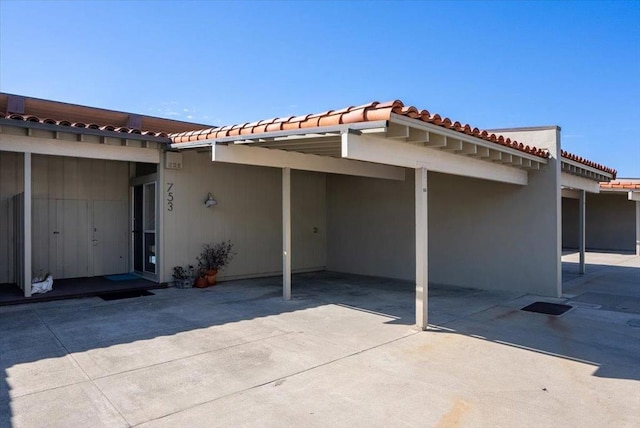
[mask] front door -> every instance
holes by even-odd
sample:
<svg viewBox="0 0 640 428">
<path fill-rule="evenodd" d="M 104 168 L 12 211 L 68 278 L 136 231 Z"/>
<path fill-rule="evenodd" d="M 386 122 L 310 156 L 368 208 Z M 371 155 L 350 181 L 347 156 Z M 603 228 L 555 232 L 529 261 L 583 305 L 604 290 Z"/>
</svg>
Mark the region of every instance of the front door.
<svg viewBox="0 0 640 428">
<path fill-rule="evenodd" d="M 93 221 L 92 238 L 93 260 L 93 276 L 102 276 L 123 273 L 128 271 L 128 241 L 127 237 L 128 221 L 127 201 L 109 200 L 93 201 Z"/>
</svg>

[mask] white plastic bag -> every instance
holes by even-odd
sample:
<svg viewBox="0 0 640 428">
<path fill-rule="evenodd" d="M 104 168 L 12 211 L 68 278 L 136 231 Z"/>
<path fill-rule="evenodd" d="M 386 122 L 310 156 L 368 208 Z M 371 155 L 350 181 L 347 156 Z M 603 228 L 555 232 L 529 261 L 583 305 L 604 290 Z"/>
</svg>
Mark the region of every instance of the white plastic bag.
<svg viewBox="0 0 640 428">
<path fill-rule="evenodd" d="M 31 293 L 34 294 L 41 293 L 45 293 L 51 291 L 53 283 L 53 279 L 51 275 L 47 275 L 45 279 L 37 277 L 32 279 Z"/>
</svg>

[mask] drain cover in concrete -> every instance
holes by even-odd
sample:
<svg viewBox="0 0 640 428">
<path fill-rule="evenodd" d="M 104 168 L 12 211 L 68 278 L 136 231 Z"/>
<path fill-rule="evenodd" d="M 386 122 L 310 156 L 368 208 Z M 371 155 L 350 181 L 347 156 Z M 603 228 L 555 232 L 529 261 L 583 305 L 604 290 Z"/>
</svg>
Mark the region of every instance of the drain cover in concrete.
<svg viewBox="0 0 640 428">
<path fill-rule="evenodd" d="M 543 302 L 535 302 L 525 307 L 521 310 L 532 312 L 540 313 L 544 314 L 557 316 L 562 314 L 572 308 L 572 306 L 562 304 Z"/>
</svg>

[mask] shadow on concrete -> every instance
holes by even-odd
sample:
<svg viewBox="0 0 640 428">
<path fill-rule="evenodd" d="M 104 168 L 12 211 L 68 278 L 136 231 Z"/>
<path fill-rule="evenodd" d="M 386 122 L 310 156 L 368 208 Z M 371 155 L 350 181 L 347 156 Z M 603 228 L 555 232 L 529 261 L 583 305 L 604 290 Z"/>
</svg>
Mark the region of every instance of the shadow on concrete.
<svg viewBox="0 0 640 428">
<path fill-rule="evenodd" d="M 33 361 L 50 360 L 72 365 L 66 356 L 91 350 L 174 335 L 184 332 L 237 323 L 328 305 L 337 305 L 386 317 L 384 323 L 411 325 L 415 323 L 414 307 L 415 291 L 413 282 L 327 272 L 296 274 L 293 279 L 293 298 L 289 301 L 283 301 L 280 277 L 225 282 L 213 288 L 184 290 L 170 289 L 152 296 L 109 302 L 94 298 L 5 307 L 0 314 L 0 367 L 5 375 L 0 392 L 0 426 L 11 425 L 11 371 Z M 461 334 L 594 365 L 594 376 L 639 380 L 640 329 L 628 326 L 623 318 L 637 315 L 627 313 L 621 318 L 618 312 L 579 306 L 559 318 L 519 310 L 533 301 L 542 299 L 511 292 L 495 292 L 433 285 L 430 289 L 429 312 L 431 325 Z M 88 377 L 65 375 L 63 363 L 55 375 L 42 373 L 42 377 L 52 376 L 50 388 L 86 381 Z M 614 278 L 628 278 L 637 268 L 608 267 L 609 274 Z M 634 278 L 633 273 L 631 279 L 622 281 L 623 289 L 640 297 L 640 284 L 626 286 Z M 19 391 L 20 396 L 31 392 L 27 389 Z M 588 288 L 575 295 L 595 290 Z"/>
<path fill-rule="evenodd" d="M 429 316 L 430 324 L 453 332 L 556 357 L 580 362 L 594 366 L 594 377 L 640 380 L 640 330 L 633 321 L 640 323 L 640 268 L 610 265 L 587 265 L 587 272 L 592 272 L 592 281 L 568 286 L 566 291 L 572 293 L 569 299 L 556 299 L 515 293 L 443 286 L 431 284 L 429 292 Z M 390 317 L 386 324 L 415 324 L 414 302 L 415 290 L 413 282 L 323 272 L 299 277 L 302 284 L 295 290 L 298 296 Z M 563 302 L 572 306 L 572 310 L 560 316 L 555 316 L 523 311 L 524 307 L 536 301 Z M 562 263 L 571 269 L 574 263 Z"/>
<path fill-rule="evenodd" d="M 578 263 L 563 261 L 563 299 L 552 299 L 527 295 L 508 302 L 503 302 L 469 317 L 444 324 L 448 328 L 465 335 L 471 335 L 504 344 L 580 362 L 594 366 L 594 376 L 609 378 L 640 380 L 640 268 L 633 266 L 587 263 L 585 275 L 578 275 Z M 560 302 L 570 305 L 574 308 L 562 316 L 555 316 L 525 312 L 520 309 L 535 300 L 541 301 Z"/>
<path fill-rule="evenodd" d="M 20 396 L 86 381 L 88 376 L 75 374 L 77 367 L 69 361 L 68 355 L 130 343 L 147 341 L 163 336 L 170 336 L 214 326 L 220 326 L 312 308 L 326 303 L 309 297 L 305 298 L 296 297 L 288 302 L 282 299 L 281 281 L 279 277 L 235 281 L 204 289 L 169 289 L 163 294 L 106 302 L 98 298 L 84 298 L 1 307 L 0 316 L 0 368 L 4 374 L 0 389 L 0 427 L 11 426 L 13 414 L 11 406 L 12 371 L 21 371 L 28 363 L 43 362 L 45 367 L 51 366 L 51 372 L 38 373 L 40 386 L 32 391 L 21 385 Z M 293 287 L 299 286 L 300 279 L 295 277 Z"/>
</svg>

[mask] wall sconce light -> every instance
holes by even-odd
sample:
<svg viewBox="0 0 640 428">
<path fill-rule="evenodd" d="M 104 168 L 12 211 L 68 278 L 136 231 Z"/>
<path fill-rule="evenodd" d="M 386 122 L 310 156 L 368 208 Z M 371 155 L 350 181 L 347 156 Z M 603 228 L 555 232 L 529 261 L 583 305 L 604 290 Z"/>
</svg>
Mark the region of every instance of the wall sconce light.
<svg viewBox="0 0 640 428">
<path fill-rule="evenodd" d="M 207 198 L 204 203 L 205 207 L 208 208 L 217 205 L 217 201 L 213 198 L 212 193 L 209 192 Z"/>
</svg>

